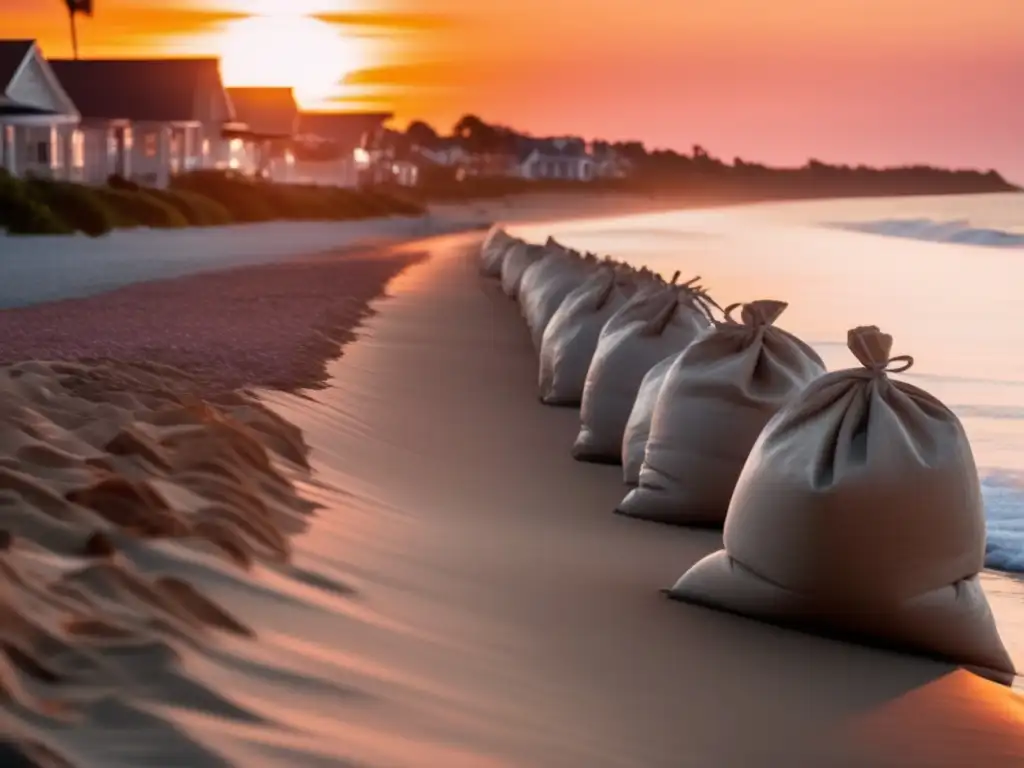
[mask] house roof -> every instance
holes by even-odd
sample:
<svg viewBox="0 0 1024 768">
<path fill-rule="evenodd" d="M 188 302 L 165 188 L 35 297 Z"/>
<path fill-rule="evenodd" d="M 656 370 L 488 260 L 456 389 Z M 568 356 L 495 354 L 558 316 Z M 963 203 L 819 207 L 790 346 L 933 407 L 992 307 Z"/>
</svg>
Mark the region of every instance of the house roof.
<svg viewBox="0 0 1024 768">
<path fill-rule="evenodd" d="M 0 93 L 4 93 L 36 43 L 32 40 L 0 40 Z"/>
<path fill-rule="evenodd" d="M 181 122 L 197 120 L 197 93 L 200 88 L 214 84 L 220 88 L 219 60 L 211 58 L 180 58 L 176 59 L 132 59 L 110 60 L 93 59 L 71 60 L 50 60 L 50 65 L 84 119 L 126 119 L 143 122 Z M 228 99 L 228 112 L 232 111 Z"/>
<path fill-rule="evenodd" d="M 579 159 L 587 156 L 586 146 L 582 141 L 568 139 L 546 138 L 541 139 L 526 137 L 519 141 L 517 156 L 519 163 L 525 162 L 535 151 L 544 158 L 561 159 Z"/>
<path fill-rule="evenodd" d="M 291 88 L 281 87 L 236 87 L 226 89 L 234 107 L 236 116 L 238 120 L 247 124 L 253 133 L 269 136 L 291 137 L 298 127 L 298 108 Z"/>
<path fill-rule="evenodd" d="M 358 146 L 364 134 L 379 127 L 394 115 L 389 112 L 304 112 L 299 115 L 299 133 L 338 143 L 344 145 Z"/>
</svg>

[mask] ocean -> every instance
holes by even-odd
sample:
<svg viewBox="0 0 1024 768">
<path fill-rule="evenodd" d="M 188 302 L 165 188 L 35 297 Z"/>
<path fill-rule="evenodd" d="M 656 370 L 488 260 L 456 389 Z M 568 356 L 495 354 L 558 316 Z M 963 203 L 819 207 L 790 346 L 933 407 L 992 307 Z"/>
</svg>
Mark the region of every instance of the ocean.
<svg viewBox="0 0 1024 768">
<path fill-rule="evenodd" d="M 1024 573 L 1024 193 L 990 195 L 837 200 L 777 203 L 587 220 L 513 228 L 517 235 L 540 241 L 550 234 L 567 245 L 647 266 L 667 276 L 680 269 L 683 281 L 697 275 L 720 305 L 761 299 L 778 299 L 791 303 L 778 323 L 816 347 L 831 371 L 857 365 L 845 344 L 847 330 L 858 325 L 876 325 L 894 337 L 893 355 L 912 354 L 916 364 L 901 377 L 933 393 L 961 418 L 973 448 L 985 500 L 988 527 L 987 564 L 990 569 Z"/>
</svg>

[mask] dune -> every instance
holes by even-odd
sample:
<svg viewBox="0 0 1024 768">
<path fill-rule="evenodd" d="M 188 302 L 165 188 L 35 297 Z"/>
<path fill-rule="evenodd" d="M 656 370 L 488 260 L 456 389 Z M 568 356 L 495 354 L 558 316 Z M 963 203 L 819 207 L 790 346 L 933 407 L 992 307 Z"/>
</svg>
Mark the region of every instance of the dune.
<svg viewBox="0 0 1024 768">
<path fill-rule="evenodd" d="M 196 378 L 156 360 L 12 363 L 0 369 L 0 508 L 7 512 L 0 541 L 0 606 L 6 618 L 0 649 L 0 764 L 32 766 L 318 768 L 341 766 L 604 768 L 706 766 L 1024 766 L 1024 706 L 1013 692 L 946 664 L 799 634 L 667 599 L 658 592 L 698 559 L 722 546 L 720 534 L 646 525 L 611 513 L 624 492 L 619 468 L 574 462 L 568 452 L 578 429 L 578 414 L 536 402 L 536 352 L 514 304 L 476 273 L 477 236 L 455 236 L 393 249 L 387 299 L 349 328 L 344 355 L 329 364 L 316 390 L 280 391 L 278 373 L 291 371 L 283 345 L 273 345 L 276 375 L 250 380 L 268 387 L 251 394 L 233 383 L 253 374 Z M 271 324 L 241 301 L 252 320 L 251 335 L 225 336 L 199 322 L 193 342 L 203 350 L 256 349 Z M 210 303 L 203 276 L 167 282 L 163 322 Z M 6 321 L 26 330 L 21 353 L 38 352 L 50 329 L 31 334 L 25 308 Z M 233 275 L 263 288 L 274 282 L 254 266 Z M 302 304 L 305 290 L 291 290 L 276 315 Z M 307 282 L 328 275 L 305 265 Z M 338 341 L 312 355 L 337 355 Z M 128 347 L 136 358 L 151 347 Z"/>
</svg>

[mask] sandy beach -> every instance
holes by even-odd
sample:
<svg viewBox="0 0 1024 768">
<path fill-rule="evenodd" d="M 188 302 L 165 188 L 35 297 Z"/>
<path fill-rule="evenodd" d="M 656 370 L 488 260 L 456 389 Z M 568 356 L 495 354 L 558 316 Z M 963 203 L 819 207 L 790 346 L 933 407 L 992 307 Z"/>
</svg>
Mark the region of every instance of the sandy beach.
<svg viewBox="0 0 1024 768">
<path fill-rule="evenodd" d="M 1013 692 L 948 665 L 806 636 L 666 600 L 658 592 L 721 542 L 719 534 L 646 525 L 611 514 L 622 493 L 620 469 L 574 463 L 567 452 L 578 426 L 577 413 L 536 403 L 536 357 L 515 305 L 475 274 L 476 235 L 459 235 L 392 248 L 329 254 L 127 287 L 102 296 L 0 312 L 6 362 L 28 359 L 116 358 L 119 362 L 7 364 L 0 375 L 5 407 L 0 434 L 0 503 L 12 511 L 1 554 L 10 626 L 3 649 L 5 765 L 135 766 L 594 766 L 1024 766 L 1024 704 Z M 515 211 L 524 222 L 567 213 L 546 202 Z M 239 387 L 260 387 L 256 402 Z M 160 367 L 183 367 L 193 378 Z"/>
</svg>

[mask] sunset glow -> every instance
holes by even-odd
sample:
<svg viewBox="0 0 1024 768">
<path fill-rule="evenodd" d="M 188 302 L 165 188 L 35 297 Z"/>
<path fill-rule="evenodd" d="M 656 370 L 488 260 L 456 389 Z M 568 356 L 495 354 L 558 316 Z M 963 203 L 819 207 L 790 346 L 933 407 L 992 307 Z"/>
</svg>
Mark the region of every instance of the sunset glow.
<svg viewBox="0 0 1024 768">
<path fill-rule="evenodd" d="M 226 22 L 219 36 L 217 51 L 221 58 L 222 76 L 228 86 L 292 86 L 300 103 L 309 106 L 327 101 L 338 92 L 341 83 L 348 74 L 367 65 L 357 39 L 346 36 L 335 27 L 319 19 L 293 12 L 296 5 L 276 12 L 251 16 Z M 271 6 L 269 0 L 263 6 Z"/>
<path fill-rule="evenodd" d="M 466 111 L 538 134 L 575 133 L 612 139 L 643 139 L 650 145 L 686 149 L 696 142 L 729 161 L 735 156 L 779 164 L 802 164 L 810 156 L 824 161 L 886 165 L 916 162 L 999 169 L 1024 182 L 1024 101 L 1018 98 L 1024 65 L 1024 0 L 688 0 L 603 0 L 598 13 L 590 0 L 240 0 L 97 0 L 95 16 L 78 24 L 82 56 L 222 55 L 224 77 L 232 85 L 292 85 L 304 107 L 393 110 L 398 124 L 420 117 L 446 131 Z M 64 5 L 54 0 L 3 0 L 4 36 L 38 38 L 49 56 L 69 56 L 70 43 Z"/>
</svg>

